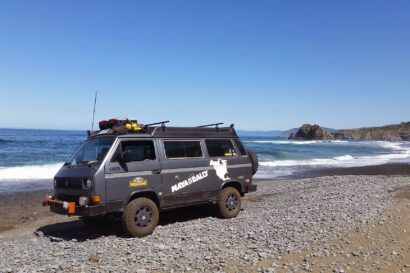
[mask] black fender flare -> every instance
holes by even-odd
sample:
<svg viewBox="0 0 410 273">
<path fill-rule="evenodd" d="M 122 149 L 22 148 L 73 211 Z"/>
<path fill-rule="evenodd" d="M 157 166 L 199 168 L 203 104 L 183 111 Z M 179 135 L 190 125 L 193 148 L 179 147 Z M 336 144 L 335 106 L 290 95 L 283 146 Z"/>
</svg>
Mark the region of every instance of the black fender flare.
<svg viewBox="0 0 410 273">
<path fill-rule="evenodd" d="M 220 189 L 221 190 L 226 187 L 231 186 L 238 190 L 242 197 L 243 195 L 244 189 L 244 185 L 238 181 L 234 180 L 228 180 L 230 181 L 225 181 L 221 184 Z"/>
<path fill-rule="evenodd" d="M 129 194 L 124 205 L 125 206 L 131 201 L 139 197 L 145 197 L 150 199 L 155 202 L 158 207 L 159 210 L 160 208 L 160 199 L 158 195 L 155 190 L 151 188 L 146 188 L 148 189 L 143 189 L 134 191 Z"/>
</svg>

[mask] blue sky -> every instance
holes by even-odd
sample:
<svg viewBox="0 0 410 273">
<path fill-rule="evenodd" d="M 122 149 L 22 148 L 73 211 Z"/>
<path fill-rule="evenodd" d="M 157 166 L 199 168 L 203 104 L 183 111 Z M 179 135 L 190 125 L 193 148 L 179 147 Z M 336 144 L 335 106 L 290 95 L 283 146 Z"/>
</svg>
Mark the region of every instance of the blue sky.
<svg viewBox="0 0 410 273">
<path fill-rule="evenodd" d="M 295 1 L 0 1 L 0 127 L 79 129 L 90 129 L 94 91 L 99 90 L 96 120 L 117 116 L 135 117 L 144 123 L 170 119 L 174 125 L 194 125 L 222 121 L 242 129 L 288 129 L 309 122 L 335 128 L 347 128 L 387 124 L 410 120 L 410 1 Z"/>
</svg>

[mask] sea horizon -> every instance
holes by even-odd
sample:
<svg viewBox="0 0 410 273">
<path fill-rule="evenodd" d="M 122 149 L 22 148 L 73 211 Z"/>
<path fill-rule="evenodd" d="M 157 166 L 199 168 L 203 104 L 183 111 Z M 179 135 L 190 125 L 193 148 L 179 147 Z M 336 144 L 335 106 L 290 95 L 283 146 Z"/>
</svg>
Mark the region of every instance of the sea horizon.
<svg viewBox="0 0 410 273">
<path fill-rule="evenodd" d="M 392 163 L 410 162 L 410 142 L 402 141 L 369 141 L 347 140 L 314 140 L 308 141 L 281 139 L 273 137 L 240 137 L 246 148 L 255 151 L 259 158 L 259 169 L 254 179 L 280 179 L 297 176 L 304 172 L 326 168 L 368 166 Z M 65 130 L 21 129 L 19 134 L 13 134 L 13 129 L 7 129 L 1 128 L 0 133 L 0 192 L 42 189 L 52 187 L 52 180 L 55 174 L 80 143 L 86 139 L 85 131 L 78 130 Z"/>
</svg>

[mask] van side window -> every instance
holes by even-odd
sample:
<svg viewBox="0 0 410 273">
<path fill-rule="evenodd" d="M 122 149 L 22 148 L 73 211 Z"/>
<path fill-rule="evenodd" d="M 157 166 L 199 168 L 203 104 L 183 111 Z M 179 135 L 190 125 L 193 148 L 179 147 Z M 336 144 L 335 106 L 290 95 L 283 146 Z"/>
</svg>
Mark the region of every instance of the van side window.
<svg viewBox="0 0 410 273">
<path fill-rule="evenodd" d="M 200 141 L 163 141 L 166 155 L 167 158 L 189 158 L 202 157 L 202 152 L 201 148 Z"/>
<path fill-rule="evenodd" d="M 154 160 L 156 159 L 155 150 L 153 141 L 143 141 L 137 140 L 139 141 L 122 141 L 121 144 L 121 148 L 122 152 L 127 151 L 131 152 L 132 156 L 132 161 L 137 161 Z M 119 156 L 118 149 L 116 153 L 117 157 L 112 161 L 118 161 L 118 154 Z"/>
<path fill-rule="evenodd" d="M 208 153 L 210 157 L 231 156 L 236 156 L 237 154 L 233 146 L 231 141 L 228 139 L 217 139 L 211 140 L 213 139 L 208 139 L 205 141 L 207 147 Z"/>
<path fill-rule="evenodd" d="M 245 149 L 243 145 L 239 139 L 234 139 L 234 141 L 237 147 L 238 147 L 241 154 L 241 155 L 245 156 L 243 155 L 246 155 L 246 153 Z"/>
</svg>

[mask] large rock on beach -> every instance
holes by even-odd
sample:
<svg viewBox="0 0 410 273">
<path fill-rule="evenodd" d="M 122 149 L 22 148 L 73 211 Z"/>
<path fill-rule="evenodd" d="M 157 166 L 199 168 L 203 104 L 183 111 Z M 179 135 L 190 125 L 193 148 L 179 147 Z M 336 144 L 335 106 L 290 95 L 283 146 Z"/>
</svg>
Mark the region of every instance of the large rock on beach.
<svg viewBox="0 0 410 273">
<path fill-rule="evenodd" d="M 333 135 L 332 134 L 328 132 L 323 128 L 318 125 L 305 124 L 301 126 L 299 130 L 295 133 L 290 134 L 289 139 L 308 140 L 329 140 L 334 139 Z"/>
</svg>

